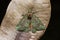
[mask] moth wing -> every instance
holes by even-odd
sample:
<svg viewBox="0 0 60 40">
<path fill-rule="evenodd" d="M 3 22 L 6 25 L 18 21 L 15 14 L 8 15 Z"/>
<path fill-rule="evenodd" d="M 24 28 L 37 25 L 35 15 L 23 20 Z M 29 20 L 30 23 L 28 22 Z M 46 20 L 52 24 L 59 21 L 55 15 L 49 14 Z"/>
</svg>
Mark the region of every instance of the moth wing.
<svg viewBox="0 0 60 40">
<path fill-rule="evenodd" d="M 32 24 L 32 28 L 33 26 L 32 32 L 40 31 L 41 30 L 45 30 L 45 27 L 41 21 L 37 16 L 33 15 L 31 22 Z"/>
<path fill-rule="evenodd" d="M 29 31 L 29 24 L 30 22 L 31 21 L 27 20 L 27 15 L 24 15 L 23 17 L 17 25 L 16 28 L 18 31 L 27 32 Z"/>
</svg>

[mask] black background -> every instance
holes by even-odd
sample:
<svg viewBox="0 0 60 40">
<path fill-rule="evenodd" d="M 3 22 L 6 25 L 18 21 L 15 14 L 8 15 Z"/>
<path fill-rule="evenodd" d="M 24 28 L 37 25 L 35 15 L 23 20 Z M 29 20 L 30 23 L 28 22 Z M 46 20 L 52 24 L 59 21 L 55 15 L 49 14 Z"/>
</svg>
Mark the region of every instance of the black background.
<svg viewBox="0 0 60 40">
<path fill-rule="evenodd" d="M 51 0 L 52 11 L 51 12 L 51 17 L 50 22 L 47 29 L 45 33 L 42 37 L 42 38 L 38 40 L 60 40 L 60 18 L 59 20 L 60 14 L 59 16 L 60 12 L 60 9 L 59 11 L 60 7 L 60 3 L 59 0 Z M 6 12 L 6 10 L 8 6 L 8 4 L 9 4 L 11 0 L 0 0 L 0 25 L 2 21 Z"/>
</svg>

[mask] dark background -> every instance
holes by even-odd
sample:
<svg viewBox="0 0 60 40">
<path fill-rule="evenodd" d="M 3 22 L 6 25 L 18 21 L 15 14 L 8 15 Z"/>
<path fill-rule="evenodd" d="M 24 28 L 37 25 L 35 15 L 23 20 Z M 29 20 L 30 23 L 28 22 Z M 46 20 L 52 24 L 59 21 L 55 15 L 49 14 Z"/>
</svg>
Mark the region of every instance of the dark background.
<svg viewBox="0 0 60 40">
<path fill-rule="evenodd" d="M 41 38 L 41 39 L 38 40 L 60 40 L 60 18 L 59 20 L 60 14 L 59 16 L 60 12 L 60 4 L 59 0 L 51 0 L 52 11 L 51 12 L 51 17 L 50 22 L 47 29 L 45 33 Z M 10 3 L 11 0 L 0 0 L 0 25 L 5 15 L 6 11 L 7 8 L 9 3 Z"/>
</svg>

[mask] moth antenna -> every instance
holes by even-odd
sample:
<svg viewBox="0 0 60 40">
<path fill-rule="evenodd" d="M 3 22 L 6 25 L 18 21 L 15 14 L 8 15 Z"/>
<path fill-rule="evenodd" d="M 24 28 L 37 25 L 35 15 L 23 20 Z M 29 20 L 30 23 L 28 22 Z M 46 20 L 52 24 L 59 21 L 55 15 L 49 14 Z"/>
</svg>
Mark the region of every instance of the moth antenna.
<svg viewBox="0 0 60 40">
<path fill-rule="evenodd" d="M 24 14 L 21 15 L 24 16 Z"/>
</svg>

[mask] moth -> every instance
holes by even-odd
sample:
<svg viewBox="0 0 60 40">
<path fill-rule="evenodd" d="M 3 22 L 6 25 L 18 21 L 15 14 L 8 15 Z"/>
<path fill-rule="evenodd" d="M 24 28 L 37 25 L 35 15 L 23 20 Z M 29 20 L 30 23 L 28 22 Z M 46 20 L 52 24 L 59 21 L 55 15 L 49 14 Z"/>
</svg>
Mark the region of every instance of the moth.
<svg viewBox="0 0 60 40">
<path fill-rule="evenodd" d="M 34 33 L 37 31 L 45 30 L 46 28 L 43 24 L 39 18 L 40 17 L 38 17 L 35 15 L 33 15 L 37 12 L 33 12 L 31 7 L 30 9 L 29 9 L 27 14 L 23 15 L 23 17 L 20 21 L 16 26 L 16 29 L 19 31 L 23 32 L 27 32 L 32 31 Z"/>
</svg>

